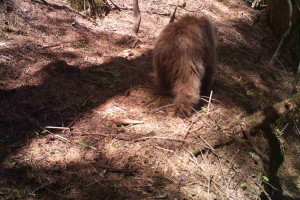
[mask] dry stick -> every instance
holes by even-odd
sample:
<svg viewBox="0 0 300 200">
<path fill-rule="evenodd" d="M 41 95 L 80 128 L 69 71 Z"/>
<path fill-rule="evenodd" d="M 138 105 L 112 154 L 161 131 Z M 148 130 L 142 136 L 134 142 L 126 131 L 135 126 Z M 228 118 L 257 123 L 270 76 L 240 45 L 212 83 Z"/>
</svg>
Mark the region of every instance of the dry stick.
<svg viewBox="0 0 300 200">
<path fill-rule="evenodd" d="M 71 129 L 76 122 L 81 116 L 81 114 L 80 114 L 78 115 L 77 115 L 73 121 L 68 125 L 68 128 Z"/>
<path fill-rule="evenodd" d="M 278 135 L 281 136 L 282 135 L 284 130 L 286 129 L 289 124 L 288 122 L 280 132 Z"/>
<path fill-rule="evenodd" d="M 44 188 L 49 185 L 52 184 L 51 181 L 50 183 L 44 184 L 40 186 L 35 189 L 30 193 L 28 194 L 33 195 L 37 195 L 35 193 L 39 190 Z"/>
<path fill-rule="evenodd" d="M 50 126 L 46 126 L 43 128 L 48 129 L 52 129 L 65 130 L 69 130 L 70 132 L 70 128 L 68 127 L 62 127 Z"/>
<path fill-rule="evenodd" d="M 237 150 L 237 151 L 229 162 L 229 164 L 230 166 L 236 156 L 239 152 L 239 150 Z"/>
<path fill-rule="evenodd" d="M 213 153 L 215 150 L 208 142 L 199 135 L 199 136 L 196 137 L 200 139 L 205 143 L 206 143 L 209 148 Z"/>
<path fill-rule="evenodd" d="M 268 193 L 267 193 L 263 187 L 255 182 L 254 182 L 263 192 L 267 198 L 268 200 L 272 200 L 272 199 Z"/>
<path fill-rule="evenodd" d="M 277 103 L 272 106 L 268 107 L 249 116 L 245 117 L 238 122 L 233 124 L 228 130 L 233 130 L 231 135 L 235 135 L 235 137 L 225 135 L 220 138 L 216 140 L 209 141 L 212 147 L 216 148 L 215 147 L 233 142 L 237 138 L 242 138 L 241 134 L 235 134 L 238 133 L 244 133 L 249 141 L 252 148 L 258 155 L 262 155 L 260 149 L 256 147 L 256 143 L 252 139 L 250 132 L 258 128 L 269 124 L 273 122 L 285 114 L 294 110 L 300 106 L 300 92 L 298 92 L 289 99 L 283 101 L 279 103 Z M 208 150 L 204 147 L 200 147 L 193 152 L 194 155 L 198 155 L 202 151 Z"/>
<path fill-rule="evenodd" d="M 191 131 L 192 126 L 196 123 L 201 116 L 201 115 L 202 114 L 198 113 L 197 117 L 193 119 L 193 120 L 188 128 L 186 133 L 184 137 L 185 140 Z"/>
<path fill-rule="evenodd" d="M 151 100 L 148 102 L 147 102 L 144 104 L 142 105 L 144 106 L 148 105 L 152 103 L 158 99 L 159 98 L 161 97 L 157 96 L 155 97 Z"/>
<path fill-rule="evenodd" d="M 30 122 L 42 129 L 42 130 L 47 132 L 48 133 L 49 133 L 54 136 L 60 139 L 65 141 L 70 142 L 70 140 L 64 137 L 57 134 L 55 134 L 46 129 L 41 126 L 40 126 L 38 122 L 35 122 L 35 120 L 30 118 L 29 116 L 25 115 L 24 115 Z"/>
<path fill-rule="evenodd" d="M 193 130 L 190 130 L 190 133 L 193 133 L 197 131 L 202 129 L 204 126 L 204 125 L 201 126 Z"/>
<path fill-rule="evenodd" d="M 158 146 L 153 146 L 158 149 L 159 149 L 170 152 L 174 152 L 174 151 L 169 149 Z"/>
<path fill-rule="evenodd" d="M 209 101 L 204 98 L 201 97 L 200 100 L 202 100 L 206 102 L 207 103 L 209 103 Z"/>
<path fill-rule="evenodd" d="M 209 112 L 211 102 L 213 91 L 211 91 L 208 103 L 208 109 L 207 107 L 208 111 Z"/>
<path fill-rule="evenodd" d="M 148 111 L 148 113 L 156 112 L 163 108 L 169 107 L 175 105 L 173 104 L 167 104 L 169 105 L 162 106 L 153 110 Z"/>
<path fill-rule="evenodd" d="M 155 136 L 151 137 L 143 137 L 133 140 L 133 142 L 135 142 L 151 139 L 158 139 L 167 140 L 181 142 L 188 143 L 192 143 L 196 144 L 194 142 L 190 142 L 180 139 L 175 139 L 174 137 L 174 139 L 166 137 L 162 137 Z"/>
<path fill-rule="evenodd" d="M 177 4 L 170 19 L 169 23 L 175 22 L 174 21 L 176 16 L 176 12 L 178 7 L 183 8 L 186 6 L 186 2 L 185 2 L 181 5 L 179 5 Z"/>
<path fill-rule="evenodd" d="M 264 183 L 268 185 L 273 189 L 277 191 L 279 190 L 276 188 L 271 184 L 263 180 L 263 184 Z"/>
<path fill-rule="evenodd" d="M 169 22 L 170 23 L 174 22 L 176 13 L 178 6 L 177 4 L 172 15 Z"/>
<path fill-rule="evenodd" d="M 116 125 L 133 125 L 142 124 L 145 122 L 140 120 L 136 120 L 125 118 L 117 118 L 112 120 Z"/>
<path fill-rule="evenodd" d="M 205 98 L 208 99 L 210 98 L 207 96 L 201 96 L 201 100 L 204 100 Z M 216 99 L 212 98 L 210 99 L 219 103 L 223 103 L 222 102 Z M 208 100 L 205 101 L 208 102 Z"/>
</svg>

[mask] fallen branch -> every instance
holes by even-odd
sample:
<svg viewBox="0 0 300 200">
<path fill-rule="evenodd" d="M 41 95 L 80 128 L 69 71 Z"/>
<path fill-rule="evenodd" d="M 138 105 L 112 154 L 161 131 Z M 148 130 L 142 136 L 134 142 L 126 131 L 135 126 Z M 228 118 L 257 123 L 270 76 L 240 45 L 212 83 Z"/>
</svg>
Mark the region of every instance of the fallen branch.
<svg viewBox="0 0 300 200">
<path fill-rule="evenodd" d="M 114 119 L 113 122 L 117 125 L 132 125 L 143 124 L 144 122 L 145 121 L 135 120 L 134 120 L 126 118 L 116 118 L 118 119 Z"/>
<path fill-rule="evenodd" d="M 174 22 L 176 13 L 178 6 L 176 6 L 172 15 L 169 22 L 170 23 Z"/>
<path fill-rule="evenodd" d="M 232 134 L 223 135 L 217 136 L 217 140 L 214 139 L 215 135 L 211 134 L 206 140 L 213 148 L 224 145 L 228 144 L 239 138 L 243 138 L 243 134 L 237 134 L 240 133 L 244 133 L 247 138 L 250 142 L 250 144 L 255 152 L 259 155 L 265 158 L 266 156 L 262 154 L 262 153 L 253 141 L 250 133 L 257 128 L 267 125 L 273 122 L 285 114 L 292 111 L 296 110 L 300 105 L 300 91 L 292 97 L 274 105 L 266 108 L 242 119 L 227 129 L 232 130 Z M 201 146 L 194 150 L 193 155 L 197 155 L 202 152 L 208 149 L 210 149 L 205 146 Z"/>
<path fill-rule="evenodd" d="M 176 5 L 176 6 L 174 10 L 172 15 L 171 16 L 169 23 L 175 22 L 174 21 L 176 17 L 176 12 L 178 7 L 182 8 L 186 7 L 186 3 L 184 2 L 180 5 Z"/>
<path fill-rule="evenodd" d="M 163 140 L 167 140 L 186 143 L 191 143 L 193 142 L 189 142 L 182 139 L 171 138 L 165 137 L 154 136 L 150 137 L 144 137 L 138 138 L 134 140 L 133 141 L 133 142 L 137 142 L 151 139 Z"/>
</svg>

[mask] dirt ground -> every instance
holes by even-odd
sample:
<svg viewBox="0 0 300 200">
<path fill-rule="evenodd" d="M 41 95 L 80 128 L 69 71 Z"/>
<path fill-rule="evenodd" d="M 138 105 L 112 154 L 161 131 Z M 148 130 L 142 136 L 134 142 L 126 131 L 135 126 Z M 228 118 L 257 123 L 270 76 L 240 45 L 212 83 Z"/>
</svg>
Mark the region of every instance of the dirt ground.
<svg viewBox="0 0 300 200">
<path fill-rule="evenodd" d="M 0 2 L 0 195 L 0 199 L 185 199 L 259 199 L 264 195 L 265 173 L 262 162 L 253 151 L 245 139 L 241 139 L 214 149 L 210 148 L 196 157 L 191 153 L 200 146 L 210 146 L 205 139 L 212 137 L 216 139 L 229 134 L 236 134 L 227 128 L 244 116 L 250 114 L 285 98 L 293 78 L 290 64 L 285 62 L 272 67 L 268 63 L 276 48 L 277 41 L 266 25 L 264 12 L 251 9 L 243 0 L 187 0 L 185 8 L 178 8 L 177 18 L 185 14 L 204 13 L 214 21 L 218 29 L 218 75 L 213 88 L 212 105 L 204 107 L 187 120 L 175 117 L 171 98 L 156 95 L 154 82 L 149 75 L 152 71 L 151 51 L 156 37 L 168 22 L 177 2 L 176 0 L 158 1 L 139 0 L 142 13 L 142 21 L 137 43 L 134 48 L 135 36 L 132 32 L 134 21 L 130 2 L 118 0 L 112 1 L 123 10 L 112 10 L 105 18 L 94 20 L 88 18 L 73 9 L 63 0 L 13 0 Z M 138 120 L 136 124 L 123 125 L 120 121 L 125 120 Z"/>
</svg>

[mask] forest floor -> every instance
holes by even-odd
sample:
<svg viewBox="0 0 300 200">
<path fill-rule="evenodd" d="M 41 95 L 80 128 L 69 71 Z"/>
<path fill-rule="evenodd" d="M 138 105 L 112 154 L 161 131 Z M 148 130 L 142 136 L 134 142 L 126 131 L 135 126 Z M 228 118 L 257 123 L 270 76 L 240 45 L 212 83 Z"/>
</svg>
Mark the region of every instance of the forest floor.
<svg viewBox="0 0 300 200">
<path fill-rule="evenodd" d="M 293 79 L 291 64 L 283 63 L 272 66 L 268 64 L 276 48 L 277 41 L 266 25 L 264 12 L 251 9 L 243 0 L 222 0 L 186 1 L 186 7 L 177 9 L 177 18 L 185 14 L 204 13 L 214 21 L 218 29 L 217 36 L 218 45 L 217 56 L 218 74 L 213 89 L 213 99 L 209 108 L 205 106 L 190 118 L 186 119 L 175 117 L 171 98 L 157 95 L 153 81 L 149 75 L 152 71 L 152 50 L 154 42 L 163 27 L 168 23 L 176 5 L 176 0 L 158 1 L 139 0 L 142 18 L 138 41 L 134 48 L 135 36 L 131 33 L 134 22 L 130 2 L 113 0 L 122 10 L 113 10 L 106 16 L 101 19 L 93 20 L 74 10 L 63 0 L 4 0 L 0 5 L 0 176 L 0 199 L 181 199 L 260 199 L 264 194 L 263 190 L 267 177 L 262 160 L 254 153 L 246 139 L 240 139 L 228 144 L 215 148 L 210 148 L 196 157 L 191 153 L 200 146 L 211 146 L 207 142 L 207 138 L 218 140 L 225 135 L 236 135 L 229 128 L 244 116 L 255 112 L 267 106 L 285 99 Z M 125 125 L 124 120 L 137 120 Z M 258 141 L 264 149 L 264 140 Z"/>
</svg>

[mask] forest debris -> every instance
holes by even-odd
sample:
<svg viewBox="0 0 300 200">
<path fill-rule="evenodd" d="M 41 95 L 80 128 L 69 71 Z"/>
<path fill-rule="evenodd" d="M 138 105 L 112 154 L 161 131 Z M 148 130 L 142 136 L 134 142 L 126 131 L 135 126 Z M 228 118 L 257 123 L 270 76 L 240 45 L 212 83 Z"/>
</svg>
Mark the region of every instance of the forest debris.
<svg viewBox="0 0 300 200">
<path fill-rule="evenodd" d="M 43 128 L 48 129 L 55 129 L 62 130 L 66 130 L 70 131 L 70 128 L 68 127 L 62 127 L 50 126 L 46 126 Z"/>
<path fill-rule="evenodd" d="M 172 15 L 169 22 L 170 23 L 174 22 L 176 13 L 178 6 L 176 6 Z"/>
<path fill-rule="evenodd" d="M 211 102 L 212 98 L 213 91 L 211 91 L 208 103 L 207 112 L 209 112 Z"/>
<path fill-rule="evenodd" d="M 235 130 L 232 132 L 239 133 L 244 133 L 253 149 L 257 154 L 261 156 L 265 159 L 267 159 L 265 155 L 257 148 L 255 143 L 252 139 L 250 133 L 257 128 L 267 125 L 273 122 L 285 114 L 289 112 L 294 110 L 300 106 L 300 92 L 299 92 L 293 96 L 289 99 L 287 99 L 272 106 L 270 106 L 249 116 L 247 116 L 242 119 L 236 124 L 232 125 L 228 130 Z M 221 137 L 217 137 L 219 140 L 207 140 L 213 148 L 227 144 L 233 142 L 236 138 L 241 138 L 243 134 L 230 134 L 234 136 L 225 135 Z M 203 151 L 207 150 L 208 148 L 204 146 L 201 146 L 194 150 L 193 155 L 197 155 Z M 210 134 L 210 137 L 214 134 Z"/>
<path fill-rule="evenodd" d="M 175 22 L 174 21 L 176 17 L 176 12 L 178 7 L 181 8 L 185 8 L 186 6 L 186 2 L 184 2 L 180 5 L 177 4 L 174 10 L 172 15 L 171 16 L 169 23 Z"/>
<path fill-rule="evenodd" d="M 191 143 L 185 140 L 173 138 L 163 137 L 155 136 L 151 136 L 153 137 L 143 137 L 135 139 L 134 142 L 135 142 L 151 139 L 166 140 L 174 141 L 178 142 L 189 143 Z"/>
<path fill-rule="evenodd" d="M 268 200 L 271 200 L 272 199 L 268 193 L 262 186 L 255 182 L 255 183 L 262 191 Z"/>
<path fill-rule="evenodd" d="M 56 137 L 61 140 L 65 141 L 70 142 L 70 140 L 64 137 L 57 134 L 53 133 L 50 131 L 46 129 L 40 125 L 39 124 L 36 120 L 32 118 L 25 114 L 22 115 L 24 116 L 33 124 L 40 128 L 44 131 Z"/>
<path fill-rule="evenodd" d="M 143 124 L 144 122 L 145 121 L 135 120 L 134 120 L 126 118 L 117 118 L 112 121 L 117 125 L 130 125 Z"/>
</svg>

